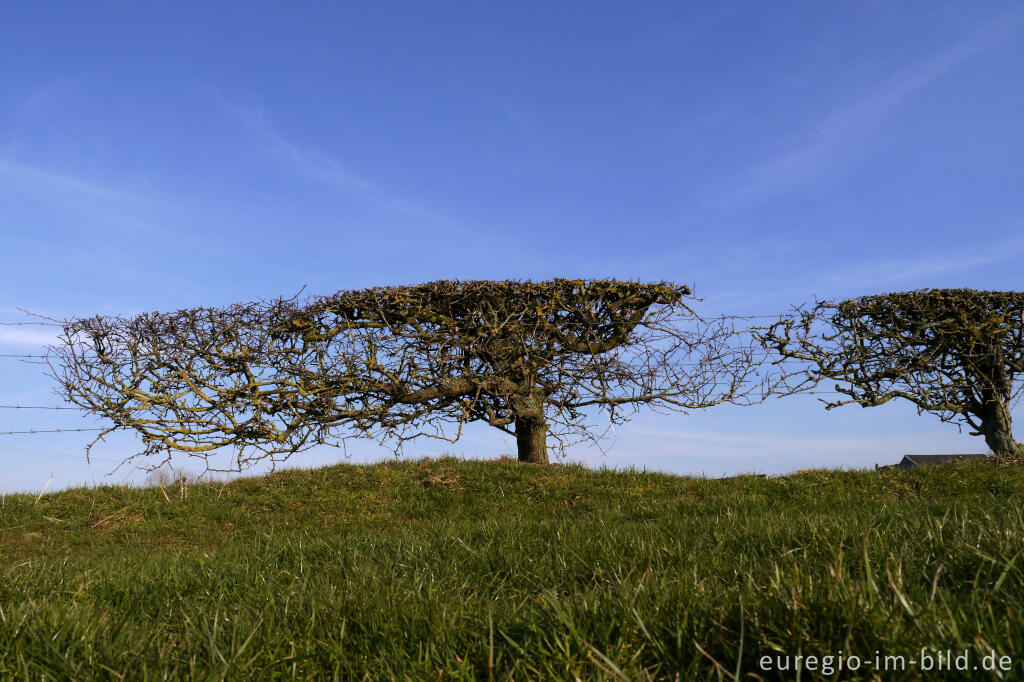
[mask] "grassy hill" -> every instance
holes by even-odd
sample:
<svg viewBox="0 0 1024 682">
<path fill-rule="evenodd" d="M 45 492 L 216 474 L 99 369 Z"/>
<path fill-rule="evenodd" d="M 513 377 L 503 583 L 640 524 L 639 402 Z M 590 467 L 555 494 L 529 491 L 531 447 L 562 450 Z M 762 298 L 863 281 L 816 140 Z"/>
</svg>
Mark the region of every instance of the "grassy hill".
<svg viewBox="0 0 1024 682">
<path fill-rule="evenodd" d="M 980 463 L 930 470 L 870 472 L 814 472 L 773 479 L 708 480 L 655 474 L 442 459 L 282 472 L 263 478 L 168 489 L 75 489 L 44 496 L 7 496 L 0 504 L 0 679 L 574 679 L 758 679 L 796 679 L 779 656 L 856 655 L 873 663 L 831 674 L 805 670 L 802 679 L 916 679 L 936 675 L 908 665 L 905 672 L 873 670 L 875 653 L 918 659 L 922 648 L 968 654 L 980 669 L 985 654 L 1014 655 L 1008 679 L 1024 677 L 1024 517 L 1024 470 Z M 994 673 L 971 669 L 942 678 L 994 679 Z M 762 670 L 762 656 L 772 656 L 771 670 Z"/>
</svg>

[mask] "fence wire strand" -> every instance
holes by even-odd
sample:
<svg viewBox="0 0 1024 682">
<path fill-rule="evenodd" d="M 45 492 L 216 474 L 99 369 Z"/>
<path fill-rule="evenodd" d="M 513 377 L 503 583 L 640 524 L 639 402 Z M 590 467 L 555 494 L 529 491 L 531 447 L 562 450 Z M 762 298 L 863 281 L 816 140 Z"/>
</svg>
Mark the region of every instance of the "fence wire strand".
<svg viewBox="0 0 1024 682">
<path fill-rule="evenodd" d="M 0 326 L 38 326 L 59 327 L 63 327 L 63 325 L 59 323 L 49 322 L 0 322 Z"/>
<path fill-rule="evenodd" d="M 95 432 L 109 430 L 105 428 L 72 428 L 68 429 L 37 429 L 13 431 L 0 431 L 0 435 L 13 435 L 30 434 L 53 433 L 76 432 Z"/>
<path fill-rule="evenodd" d="M 83 408 L 78 407 L 56 406 L 46 406 L 24 405 L 10 405 L 0 404 L 0 409 L 27 409 L 50 410 L 67 410 L 84 411 Z"/>
</svg>

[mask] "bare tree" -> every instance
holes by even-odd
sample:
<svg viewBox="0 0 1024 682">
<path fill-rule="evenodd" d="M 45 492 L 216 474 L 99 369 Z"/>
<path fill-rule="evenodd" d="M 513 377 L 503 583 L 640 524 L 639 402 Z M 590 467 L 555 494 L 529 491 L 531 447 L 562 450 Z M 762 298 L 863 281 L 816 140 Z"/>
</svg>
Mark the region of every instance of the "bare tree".
<svg viewBox="0 0 1024 682">
<path fill-rule="evenodd" d="M 897 397 L 911 401 L 920 412 L 933 412 L 944 422 L 967 423 L 975 435 L 982 435 L 994 455 L 1010 459 L 1024 455 L 1024 448 L 1012 438 L 1011 404 L 1020 395 L 1024 356 L 1024 292 L 979 291 L 968 289 L 934 289 L 869 296 L 839 302 L 825 301 L 799 308 L 769 327 L 755 332 L 766 349 L 772 349 L 785 364 L 797 363 L 795 369 L 786 373 L 785 387 L 776 390 L 793 393 L 817 386 L 821 382 L 834 379 L 840 398 L 824 401 L 828 410 L 851 402 L 865 407 L 883 404 Z"/>
<path fill-rule="evenodd" d="M 548 437 L 560 448 L 578 438 L 599 438 L 601 433 L 587 418 L 602 411 L 611 425 L 625 421 L 625 411 L 642 405 L 680 411 L 747 399 L 757 367 L 756 350 L 741 343 L 726 320 L 703 321 L 685 302 L 693 297 L 690 288 L 673 284 L 561 279 L 546 282 L 440 281 L 414 286 L 381 287 L 310 298 L 300 305 L 297 298 L 141 315 L 133 318 L 97 317 L 65 322 L 61 345 L 50 348 L 50 365 L 66 399 L 113 422 L 109 430 L 130 429 L 140 434 L 146 446 L 139 456 L 182 451 L 202 457 L 222 447 L 237 451 L 237 468 L 262 458 L 275 462 L 316 444 L 342 444 L 349 437 L 371 437 L 399 448 L 411 438 L 426 436 L 454 442 L 468 422 L 482 421 L 515 437 L 521 462 L 548 463 Z"/>
<path fill-rule="evenodd" d="M 149 471 L 144 482 L 145 486 L 157 486 L 162 487 L 176 485 L 190 485 L 199 482 L 200 478 L 198 475 L 180 466 L 175 466 L 165 463 L 164 465 L 150 470 Z"/>
</svg>

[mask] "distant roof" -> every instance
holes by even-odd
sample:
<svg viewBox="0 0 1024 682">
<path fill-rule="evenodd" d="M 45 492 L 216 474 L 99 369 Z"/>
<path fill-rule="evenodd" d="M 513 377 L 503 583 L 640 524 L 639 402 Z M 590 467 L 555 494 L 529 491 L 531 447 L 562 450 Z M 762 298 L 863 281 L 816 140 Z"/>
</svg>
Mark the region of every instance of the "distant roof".
<svg viewBox="0 0 1024 682">
<path fill-rule="evenodd" d="M 899 464 L 903 466 L 924 466 L 941 465 L 964 460 L 983 459 L 989 456 L 988 454 L 947 454 L 927 455 L 907 454 Z"/>
</svg>

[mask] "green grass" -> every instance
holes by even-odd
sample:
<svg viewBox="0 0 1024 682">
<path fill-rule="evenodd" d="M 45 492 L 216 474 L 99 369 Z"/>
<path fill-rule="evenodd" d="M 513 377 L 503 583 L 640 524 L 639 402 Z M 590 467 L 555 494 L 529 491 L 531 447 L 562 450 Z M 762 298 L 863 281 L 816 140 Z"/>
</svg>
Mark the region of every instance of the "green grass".
<svg viewBox="0 0 1024 682">
<path fill-rule="evenodd" d="M 76 489 L 43 496 L 7 495 L 0 504 L 0 679 L 674 679 L 795 679 L 795 673 L 760 670 L 763 655 L 903 655 L 915 659 L 922 649 L 969 651 L 974 665 L 988 652 L 1014 656 L 1007 680 L 1024 678 L 1024 470 L 978 463 L 924 471 L 814 472 L 773 479 L 708 480 L 655 474 L 442 459 L 276 473 L 266 478 L 165 489 Z M 803 679 L 922 679 L 929 675 L 909 667 L 905 672 L 803 672 Z M 993 673 L 971 671 L 931 679 L 996 679 Z"/>
</svg>

